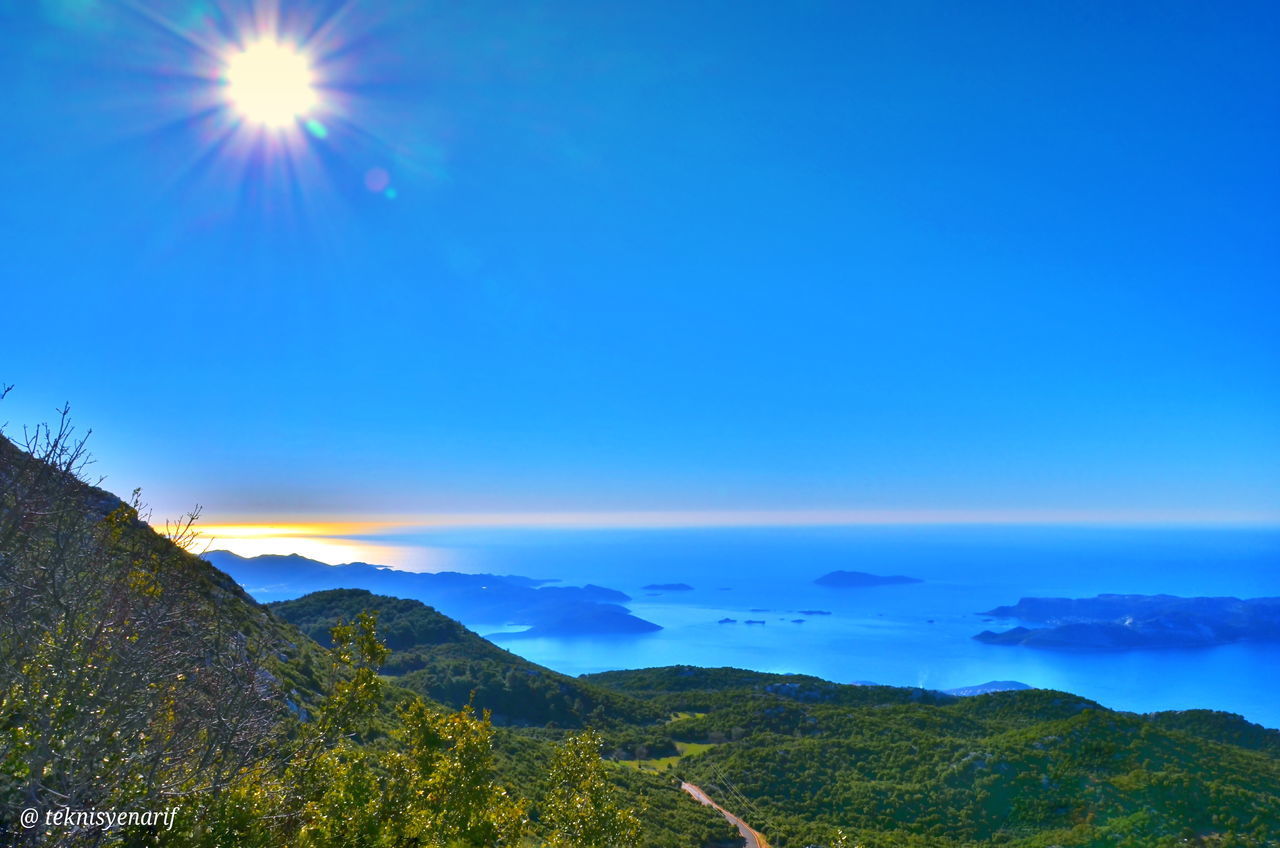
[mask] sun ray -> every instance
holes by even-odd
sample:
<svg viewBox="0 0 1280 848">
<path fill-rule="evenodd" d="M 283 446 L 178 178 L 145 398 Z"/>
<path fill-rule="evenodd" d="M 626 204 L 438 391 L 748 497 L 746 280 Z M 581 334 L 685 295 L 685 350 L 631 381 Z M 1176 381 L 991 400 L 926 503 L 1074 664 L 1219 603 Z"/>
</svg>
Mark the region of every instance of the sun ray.
<svg viewBox="0 0 1280 848">
<path fill-rule="evenodd" d="M 141 3 L 127 0 L 122 5 L 124 9 L 133 13 L 147 22 L 198 51 L 214 62 L 220 61 L 225 45 L 215 40 L 203 37 L 197 32 L 181 26 Z"/>
<path fill-rule="evenodd" d="M 308 44 L 323 45 L 332 36 L 336 29 L 349 14 L 356 5 L 354 0 L 346 0 L 315 21 L 312 26 L 303 36 L 304 42 Z"/>
</svg>

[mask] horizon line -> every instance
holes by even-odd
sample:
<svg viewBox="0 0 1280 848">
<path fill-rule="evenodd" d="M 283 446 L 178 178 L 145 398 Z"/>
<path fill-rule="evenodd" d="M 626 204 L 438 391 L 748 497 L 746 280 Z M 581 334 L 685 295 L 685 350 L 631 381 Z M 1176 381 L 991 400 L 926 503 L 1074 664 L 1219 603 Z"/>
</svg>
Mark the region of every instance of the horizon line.
<svg viewBox="0 0 1280 848">
<path fill-rule="evenodd" d="M 1280 512 L 1229 510 L 1069 510 L 1065 509 L 983 510 L 830 509 L 826 510 L 655 510 L 478 512 L 399 514 L 335 514 L 329 513 L 215 516 L 199 530 L 241 535 L 340 535 L 461 529 L 683 529 L 735 527 L 911 526 L 973 525 L 1016 526 L 1280 526 Z"/>
</svg>

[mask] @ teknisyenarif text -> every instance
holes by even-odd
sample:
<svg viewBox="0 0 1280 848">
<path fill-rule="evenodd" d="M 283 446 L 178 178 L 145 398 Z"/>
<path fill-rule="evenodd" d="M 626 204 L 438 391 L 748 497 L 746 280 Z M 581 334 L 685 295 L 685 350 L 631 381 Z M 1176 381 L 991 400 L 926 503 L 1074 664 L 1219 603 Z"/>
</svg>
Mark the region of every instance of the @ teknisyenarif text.
<svg viewBox="0 0 1280 848">
<path fill-rule="evenodd" d="M 175 817 L 181 807 L 166 808 L 161 811 L 119 811 L 60 807 L 47 810 L 41 815 L 39 810 L 32 808 L 23 810 L 20 817 L 21 826 L 28 829 L 38 826 L 112 829 L 119 827 L 163 825 L 167 831 L 172 828 Z"/>
</svg>

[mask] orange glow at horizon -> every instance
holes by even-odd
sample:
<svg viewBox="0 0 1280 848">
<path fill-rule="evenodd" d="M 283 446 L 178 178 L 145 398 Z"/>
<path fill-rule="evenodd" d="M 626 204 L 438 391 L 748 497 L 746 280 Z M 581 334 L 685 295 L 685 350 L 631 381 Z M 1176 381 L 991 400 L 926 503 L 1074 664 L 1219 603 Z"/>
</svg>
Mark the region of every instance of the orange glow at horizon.
<svg viewBox="0 0 1280 848">
<path fill-rule="evenodd" d="M 284 522 L 256 523 L 251 522 L 198 525 L 198 534 L 187 547 L 197 553 L 209 550 L 227 550 L 244 557 L 295 554 L 329 564 L 364 562 L 414 571 L 434 571 L 443 569 L 447 564 L 444 554 L 421 547 L 401 545 L 359 538 L 395 527 L 382 522 L 329 521 L 292 523 Z"/>
</svg>

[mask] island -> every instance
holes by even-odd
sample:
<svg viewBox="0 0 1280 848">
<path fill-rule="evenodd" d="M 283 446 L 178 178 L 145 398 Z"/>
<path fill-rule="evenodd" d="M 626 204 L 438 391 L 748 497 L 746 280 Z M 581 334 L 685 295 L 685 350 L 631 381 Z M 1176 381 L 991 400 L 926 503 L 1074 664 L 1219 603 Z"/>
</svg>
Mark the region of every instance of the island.
<svg viewBox="0 0 1280 848">
<path fill-rule="evenodd" d="M 608 604 L 597 604 L 565 610 L 562 614 L 543 617 L 525 631 L 497 633 L 489 636 L 490 641 L 505 640 L 517 640 L 548 637 L 586 637 L 596 639 L 608 636 L 628 636 L 654 632 L 663 629 L 660 625 L 634 616 L 624 607 Z"/>
<path fill-rule="evenodd" d="M 721 619 L 716 623 L 720 624 L 736 624 L 737 620 L 733 618 L 726 617 Z"/>
<path fill-rule="evenodd" d="M 993 645 L 1018 645 L 1041 649 L 1092 652 L 1163 648 L 1201 648 L 1238 642 L 1280 642 L 1280 598 L 1182 597 L 1167 595 L 1130 595 L 1106 594 L 1086 599 L 1048 598 L 1023 598 L 1015 605 L 998 607 L 980 615 L 1045 625 L 1040 627 L 1018 626 L 1002 632 L 983 631 L 972 638 Z"/>
<path fill-rule="evenodd" d="M 809 616 L 826 615 L 831 615 L 832 613 L 826 610 L 800 610 L 799 613 L 803 615 Z"/>
<path fill-rule="evenodd" d="M 899 575 L 889 576 L 876 575 L 864 572 L 837 570 L 824 575 L 813 581 L 817 585 L 834 588 L 860 588 L 880 586 L 918 583 L 923 582 L 920 578 Z"/>
<path fill-rule="evenodd" d="M 650 584 L 641 588 L 644 590 L 658 592 L 685 591 L 692 591 L 693 587 L 684 583 L 668 583 L 666 584 Z"/>
</svg>

